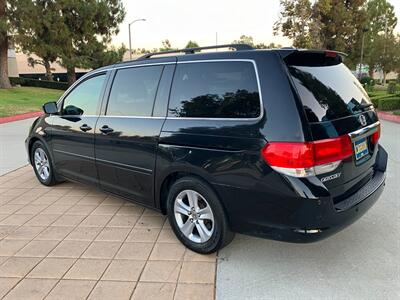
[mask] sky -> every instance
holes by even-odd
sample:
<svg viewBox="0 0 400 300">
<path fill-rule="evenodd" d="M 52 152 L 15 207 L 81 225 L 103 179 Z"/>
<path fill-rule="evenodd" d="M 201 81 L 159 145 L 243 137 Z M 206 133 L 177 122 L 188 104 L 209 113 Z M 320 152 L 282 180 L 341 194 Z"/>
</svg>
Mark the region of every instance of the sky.
<svg viewBox="0 0 400 300">
<path fill-rule="evenodd" d="M 183 48 L 189 40 L 193 40 L 202 46 L 209 45 L 215 45 L 217 31 L 218 35 L 218 44 L 230 43 L 244 34 L 252 36 L 256 42 L 263 42 L 267 43 L 274 42 L 287 46 L 291 45 L 291 41 L 283 37 L 274 37 L 272 28 L 279 15 L 279 0 L 248 0 L 244 1 L 232 0 L 203 0 L 197 1 L 189 0 L 185 1 L 179 0 L 158 0 L 136 1 L 123 0 L 127 12 L 125 20 L 120 27 L 120 33 L 112 40 L 116 45 L 123 43 L 128 47 L 128 23 L 138 18 L 146 18 L 145 22 L 136 22 L 131 26 L 132 34 L 132 48 L 149 48 L 160 47 L 162 40 L 169 39 L 173 47 Z"/>
<path fill-rule="evenodd" d="M 278 18 L 280 9 L 279 0 L 202 0 L 198 1 L 188 0 L 147 0 L 143 1 L 123 0 L 127 13 L 125 20 L 121 25 L 119 34 L 113 40 L 113 45 L 120 45 L 124 43 L 127 48 L 129 45 L 128 24 L 136 19 L 145 18 L 144 22 L 136 22 L 131 26 L 132 42 L 132 48 L 144 48 L 149 49 L 161 46 L 161 40 L 169 39 L 173 47 L 183 48 L 189 40 L 195 40 L 200 46 L 215 45 L 217 32 L 218 38 L 218 44 L 230 43 L 244 34 L 252 36 L 255 42 L 268 44 L 272 42 L 286 46 L 291 46 L 291 41 L 281 35 L 273 36 L 273 25 Z M 400 0 L 388 0 L 395 7 L 396 15 L 400 19 Z M 396 30 L 400 33 L 400 20 Z"/>
</svg>

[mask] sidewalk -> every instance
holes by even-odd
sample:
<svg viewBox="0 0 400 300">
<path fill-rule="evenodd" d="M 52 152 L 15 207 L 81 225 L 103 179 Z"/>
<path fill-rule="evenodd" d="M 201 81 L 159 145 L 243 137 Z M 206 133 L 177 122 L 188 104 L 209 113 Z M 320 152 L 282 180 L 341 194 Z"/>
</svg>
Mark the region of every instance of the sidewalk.
<svg viewBox="0 0 400 300">
<path fill-rule="evenodd" d="M 0 124 L 0 175 L 4 174 L 28 164 L 27 159 L 27 155 L 25 149 L 24 141 L 28 134 L 29 129 L 32 123 L 35 118 L 30 118 L 32 119 L 28 119 L 2 124 Z"/>
<path fill-rule="evenodd" d="M 11 299 L 142 299 L 146 300 L 155 299 L 214 300 L 216 260 L 216 255 L 199 255 L 185 248 L 175 237 L 166 218 L 159 213 L 108 195 L 86 186 L 66 182 L 51 188 L 40 185 L 29 165 L 0 177 L 0 299 Z"/>
</svg>

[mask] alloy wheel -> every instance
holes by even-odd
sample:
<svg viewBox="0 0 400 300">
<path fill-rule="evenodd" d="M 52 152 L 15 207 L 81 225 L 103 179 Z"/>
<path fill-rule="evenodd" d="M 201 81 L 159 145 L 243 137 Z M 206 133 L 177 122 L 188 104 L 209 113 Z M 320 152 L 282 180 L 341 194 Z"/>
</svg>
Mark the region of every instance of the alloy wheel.
<svg viewBox="0 0 400 300">
<path fill-rule="evenodd" d="M 45 152 L 42 148 L 37 148 L 34 153 L 34 161 L 35 167 L 41 179 L 45 181 L 49 178 L 50 174 L 50 167 L 49 160 Z"/>
<path fill-rule="evenodd" d="M 203 243 L 208 241 L 211 237 L 214 231 L 214 216 L 211 207 L 204 197 L 199 193 L 193 190 L 184 190 L 179 193 L 175 199 L 174 208 L 174 214 L 176 222 L 181 232 L 191 241 L 197 243 Z"/>
</svg>

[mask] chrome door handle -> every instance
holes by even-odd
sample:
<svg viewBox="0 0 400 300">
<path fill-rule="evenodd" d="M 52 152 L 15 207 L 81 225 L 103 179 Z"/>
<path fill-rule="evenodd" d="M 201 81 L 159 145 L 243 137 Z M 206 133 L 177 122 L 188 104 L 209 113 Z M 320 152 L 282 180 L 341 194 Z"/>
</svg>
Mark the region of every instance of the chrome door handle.
<svg viewBox="0 0 400 300">
<path fill-rule="evenodd" d="M 102 133 L 106 134 L 110 133 L 114 131 L 112 128 L 108 127 L 108 125 L 104 125 L 99 129 Z"/>
<path fill-rule="evenodd" d="M 84 125 L 80 126 L 80 129 L 85 132 L 91 130 L 92 128 L 86 124 L 82 124 Z"/>
</svg>

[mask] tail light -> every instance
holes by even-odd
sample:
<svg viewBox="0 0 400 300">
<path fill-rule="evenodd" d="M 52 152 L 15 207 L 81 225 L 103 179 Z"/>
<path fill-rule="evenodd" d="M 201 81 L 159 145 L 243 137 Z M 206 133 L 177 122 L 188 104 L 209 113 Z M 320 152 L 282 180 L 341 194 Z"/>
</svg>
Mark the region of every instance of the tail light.
<svg viewBox="0 0 400 300">
<path fill-rule="evenodd" d="M 376 131 L 372 134 L 370 139 L 372 144 L 375 144 L 373 145 L 377 144 L 380 137 L 381 130 L 380 125 L 379 125 L 377 129 L 377 131 Z"/>
<path fill-rule="evenodd" d="M 341 161 L 346 158 L 352 156 L 353 152 L 351 141 L 349 135 L 344 135 L 337 138 L 327 139 L 311 142 L 272 142 L 267 144 L 262 150 L 261 154 L 265 161 L 274 169 L 284 174 L 297 177 L 303 177 L 312 176 L 332 171 L 337 168 Z"/>
</svg>

